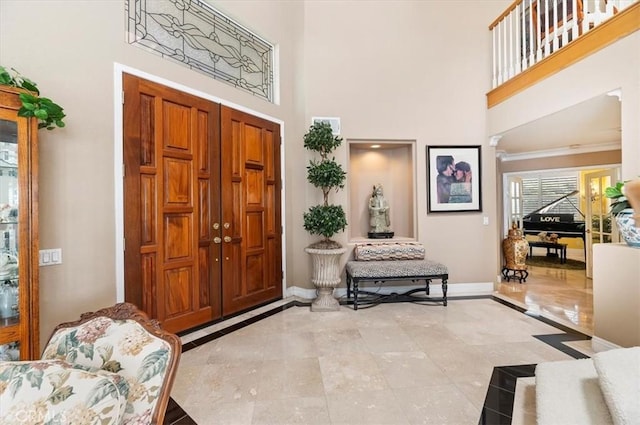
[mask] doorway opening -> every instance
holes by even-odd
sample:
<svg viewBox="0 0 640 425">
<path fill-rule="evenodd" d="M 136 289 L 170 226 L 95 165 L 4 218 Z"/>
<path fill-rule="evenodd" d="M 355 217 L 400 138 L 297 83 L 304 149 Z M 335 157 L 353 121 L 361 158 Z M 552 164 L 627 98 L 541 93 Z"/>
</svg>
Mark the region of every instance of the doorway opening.
<svg viewBox="0 0 640 425">
<path fill-rule="evenodd" d="M 607 202 L 603 195 L 604 188 L 619 176 L 619 165 L 605 165 L 594 167 L 504 173 L 503 186 L 507 188 L 504 203 L 504 233 L 515 222 L 523 231 L 527 240 L 532 242 L 550 239 L 566 250 L 565 260 L 557 250 L 531 246 L 527 260 L 529 275 L 526 282 L 500 282 L 497 287 L 496 296 L 526 309 L 532 314 L 545 317 L 588 335 L 593 334 L 593 296 L 591 274 L 592 244 L 616 242 L 618 235 L 607 228 Z"/>
</svg>

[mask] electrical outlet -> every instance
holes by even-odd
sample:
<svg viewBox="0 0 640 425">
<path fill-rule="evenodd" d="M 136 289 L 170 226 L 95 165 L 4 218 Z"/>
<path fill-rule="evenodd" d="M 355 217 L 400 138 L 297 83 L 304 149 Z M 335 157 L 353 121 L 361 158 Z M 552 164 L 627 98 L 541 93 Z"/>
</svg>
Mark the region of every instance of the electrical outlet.
<svg viewBox="0 0 640 425">
<path fill-rule="evenodd" d="M 60 248 L 55 249 L 47 249 L 39 251 L 39 266 L 48 266 L 53 265 L 62 264 L 62 253 Z"/>
</svg>

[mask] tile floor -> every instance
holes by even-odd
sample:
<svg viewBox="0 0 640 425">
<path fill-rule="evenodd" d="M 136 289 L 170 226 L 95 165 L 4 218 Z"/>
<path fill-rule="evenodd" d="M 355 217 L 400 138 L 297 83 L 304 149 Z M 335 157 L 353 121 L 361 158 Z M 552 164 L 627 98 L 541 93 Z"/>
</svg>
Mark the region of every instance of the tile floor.
<svg viewBox="0 0 640 425">
<path fill-rule="evenodd" d="M 539 362 L 575 358 L 533 335 L 566 335 L 563 331 L 491 299 L 451 299 L 447 307 L 408 303 L 386 304 L 355 311 L 345 305 L 338 313 L 311 313 L 307 306 L 284 308 L 269 316 L 252 315 L 256 320 L 245 326 L 239 321 L 235 331 L 218 330 L 208 343 L 198 340 L 187 342 L 171 397 L 189 415 L 172 423 L 223 424 L 420 424 L 444 423 L 453 424 L 502 423 L 510 420 L 516 381 L 502 387 L 506 377 L 514 377 L 513 370 L 530 377 L 531 365 Z M 504 373 L 495 366 L 530 365 L 521 370 L 513 366 Z"/>
<path fill-rule="evenodd" d="M 588 335 L 593 335 L 593 299 L 592 280 L 587 278 L 584 270 L 567 270 L 537 267 L 529 267 L 529 276 L 526 283 L 508 282 L 502 282 L 498 286 L 495 296 L 523 308 L 530 314 L 544 317 Z M 584 261 L 584 254 L 582 250 L 568 250 L 568 258 Z"/>
<path fill-rule="evenodd" d="M 296 300 L 283 300 L 182 337 L 184 351 L 172 393 L 172 401 L 165 419 L 165 424 L 271 424 L 486 424 L 531 422 L 529 407 L 514 399 L 539 362 L 584 357 L 589 351 L 588 335 L 592 333 L 592 303 L 590 282 L 583 271 L 532 268 L 526 283 L 501 283 L 493 298 L 459 299 L 451 298 L 448 307 L 407 303 L 385 304 L 356 311 L 344 305 L 338 313 L 311 313 L 307 305 Z"/>
</svg>

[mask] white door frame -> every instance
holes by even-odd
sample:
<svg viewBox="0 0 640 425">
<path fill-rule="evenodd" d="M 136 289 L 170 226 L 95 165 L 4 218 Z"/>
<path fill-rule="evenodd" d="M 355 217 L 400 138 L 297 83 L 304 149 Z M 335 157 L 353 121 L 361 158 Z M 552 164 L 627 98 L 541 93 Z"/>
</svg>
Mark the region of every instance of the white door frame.
<svg viewBox="0 0 640 425">
<path fill-rule="evenodd" d="M 281 143 L 284 148 L 285 122 L 279 119 L 262 113 L 183 85 L 119 63 L 114 62 L 114 183 L 115 209 L 115 256 L 116 302 L 123 302 L 125 297 L 124 280 L 124 223 L 123 152 L 123 73 L 134 75 L 144 79 L 230 107 L 276 123 L 281 126 Z M 286 216 L 285 203 L 285 174 L 284 157 L 285 149 L 281 148 L 281 197 L 282 259 L 282 283 L 283 297 L 286 293 L 286 230 L 284 224 L 284 220 Z"/>
<path fill-rule="evenodd" d="M 609 212 L 607 206 L 604 211 L 598 211 L 599 215 L 604 216 L 603 221 L 607 216 L 611 221 L 611 238 L 607 241 L 605 236 L 608 234 L 601 231 L 594 231 L 593 226 L 593 220 L 592 201 L 586 201 L 585 216 L 586 233 L 585 237 L 586 265 L 586 276 L 592 279 L 593 259 L 593 238 L 598 235 L 599 243 L 606 243 L 617 242 L 619 237 L 613 218 Z M 603 177 L 609 177 L 611 186 L 620 179 L 620 167 L 616 167 L 590 173 L 584 174 L 582 185 L 585 192 L 588 191 L 590 197 L 594 195 L 592 190 L 591 181 L 595 179 L 600 182 Z M 598 184 L 596 196 L 604 196 L 604 188 Z"/>
</svg>

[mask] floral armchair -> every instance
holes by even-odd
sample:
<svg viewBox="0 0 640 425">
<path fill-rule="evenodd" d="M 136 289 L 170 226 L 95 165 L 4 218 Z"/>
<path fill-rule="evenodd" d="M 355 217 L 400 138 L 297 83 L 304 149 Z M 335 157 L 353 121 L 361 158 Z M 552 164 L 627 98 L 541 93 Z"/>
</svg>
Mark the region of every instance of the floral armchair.
<svg viewBox="0 0 640 425">
<path fill-rule="evenodd" d="M 0 424 L 101 424 L 162 424 L 181 351 L 181 343 L 176 335 L 161 330 L 157 322 L 149 320 L 147 315 L 128 302 L 83 315 L 80 320 L 57 326 L 46 346 L 41 360 L 0 362 Z"/>
</svg>

